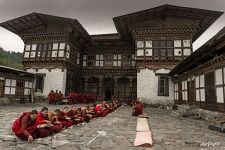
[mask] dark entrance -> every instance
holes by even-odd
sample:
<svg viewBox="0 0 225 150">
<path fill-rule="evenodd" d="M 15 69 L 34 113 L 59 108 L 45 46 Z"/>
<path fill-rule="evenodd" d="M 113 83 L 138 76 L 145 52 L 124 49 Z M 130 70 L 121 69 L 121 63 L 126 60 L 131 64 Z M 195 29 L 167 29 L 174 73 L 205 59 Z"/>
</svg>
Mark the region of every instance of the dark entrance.
<svg viewBox="0 0 225 150">
<path fill-rule="evenodd" d="M 112 91 L 106 90 L 105 93 L 105 100 L 111 100 L 112 97 L 110 96 L 112 95 L 111 92 Z"/>
<path fill-rule="evenodd" d="M 114 93 L 113 94 L 114 88 L 114 83 L 113 79 L 108 77 L 109 78 L 105 78 L 104 81 L 104 88 L 105 100 L 111 100 L 112 96 Z"/>
</svg>

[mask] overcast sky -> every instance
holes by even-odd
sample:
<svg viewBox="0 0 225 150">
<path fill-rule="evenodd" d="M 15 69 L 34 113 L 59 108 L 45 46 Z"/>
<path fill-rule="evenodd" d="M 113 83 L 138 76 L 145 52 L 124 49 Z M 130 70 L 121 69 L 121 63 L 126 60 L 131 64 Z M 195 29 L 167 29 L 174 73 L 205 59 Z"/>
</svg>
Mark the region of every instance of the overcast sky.
<svg viewBox="0 0 225 150">
<path fill-rule="evenodd" d="M 6 21 L 34 12 L 44 13 L 48 14 L 53 15 L 78 19 L 78 20 L 89 33 L 90 34 L 94 34 L 115 33 L 116 31 L 112 18 L 118 16 L 159 6 L 164 4 L 168 4 L 180 6 L 199 8 L 205 9 L 214 10 L 225 12 L 225 0 L 0 0 L 0 22 Z M 16 35 L 0 27 L 0 46 L 7 50 L 12 51 L 17 51 L 22 52 L 24 47 L 22 40 Z M 203 44 L 221 29 L 225 26 L 225 15 L 223 15 L 196 41 L 193 45 L 194 50 Z"/>
</svg>

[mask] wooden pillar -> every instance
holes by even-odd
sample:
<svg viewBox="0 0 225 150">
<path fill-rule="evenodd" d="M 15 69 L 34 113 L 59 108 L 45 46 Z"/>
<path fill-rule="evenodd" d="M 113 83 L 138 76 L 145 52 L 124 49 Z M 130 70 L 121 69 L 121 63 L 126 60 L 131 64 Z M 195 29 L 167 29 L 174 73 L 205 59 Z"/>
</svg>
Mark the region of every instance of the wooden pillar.
<svg viewBox="0 0 225 150">
<path fill-rule="evenodd" d="M 103 77 L 99 77 L 99 95 L 102 95 L 103 84 L 102 83 Z"/>
<path fill-rule="evenodd" d="M 85 77 L 85 81 L 84 92 L 88 92 L 88 77 Z"/>
<path fill-rule="evenodd" d="M 129 96 L 132 100 L 133 98 L 133 83 L 132 85 L 133 81 L 133 78 L 129 78 L 129 88 L 130 96 Z"/>
<path fill-rule="evenodd" d="M 114 95 L 117 99 L 118 98 L 118 94 L 117 96 L 118 90 L 118 82 L 117 84 L 118 78 L 116 76 L 114 79 Z"/>
</svg>

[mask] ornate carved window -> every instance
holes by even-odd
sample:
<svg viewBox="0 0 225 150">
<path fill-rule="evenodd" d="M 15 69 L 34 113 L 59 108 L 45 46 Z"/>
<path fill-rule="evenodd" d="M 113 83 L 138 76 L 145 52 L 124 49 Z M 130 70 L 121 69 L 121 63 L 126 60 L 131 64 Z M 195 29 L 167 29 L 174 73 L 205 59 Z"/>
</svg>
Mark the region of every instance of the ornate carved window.
<svg viewBox="0 0 225 150">
<path fill-rule="evenodd" d="M 85 67 L 87 64 L 87 55 L 83 55 L 83 66 Z"/>
<path fill-rule="evenodd" d="M 5 82 L 5 89 L 4 94 L 9 95 L 15 95 L 16 93 L 15 94 L 16 88 L 16 80 L 12 79 L 6 79 Z"/>
<path fill-rule="evenodd" d="M 27 45 L 25 45 L 25 49 L 26 51 L 30 51 L 31 47 L 31 45 L 29 44 Z"/>
<path fill-rule="evenodd" d="M 181 47 L 181 40 L 174 40 L 174 47 Z"/>
<path fill-rule="evenodd" d="M 77 56 L 77 64 L 80 64 L 80 53 L 78 51 Z"/>
<path fill-rule="evenodd" d="M 65 43 L 60 43 L 59 45 L 59 49 L 62 50 L 66 49 L 65 48 Z"/>
<path fill-rule="evenodd" d="M 25 52 L 24 54 L 24 58 L 29 58 L 29 54 L 31 54 L 29 52 Z"/>
<path fill-rule="evenodd" d="M 137 56 L 144 56 L 144 49 L 137 49 Z"/>
<path fill-rule="evenodd" d="M 58 57 L 64 57 L 64 51 L 59 51 Z"/>
<path fill-rule="evenodd" d="M 33 51 L 37 49 L 37 44 L 32 44 L 31 50 Z"/>
<path fill-rule="evenodd" d="M 137 48 L 143 48 L 144 46 L 144 41 L 137 41 L 136 44 Z"/>
<path fill-rule="evenodd" d="M 58 43 L 53 43 L 53 50 L 58 50 Z"/>
<path fill-rule="evenodd" d="M 204 75 L 199 75 L 201 76 L 196 76 L 195 78 L 196 92 L 196 101 L 205 101 L 205 81 L 204 77 L 205 79 Z"/>
<path fill-rule="evenodd" d="M 147 48 L 151 48 L 152 46 L 152 41 L 145 41 L 145 47 Z"/>
<path fill-rule="evenodd" d="M 103 66 L 103 54 L 97 54 L 96 57 L 96 65 L 94 66 Z"/>
<path fill-rule="evenodd" d="M 145 52 L 145 56 L 152 56 L 152 49 L 146 49 Z"/>
<path fill-rule="evenodd" d="M 189 40 L 183 40 L 183 47 L 191 47 L 191 41 Z"/>
<path fill-rule="evenodd" d="M 182 50 L 180 49 L 174 49 L 174 56 L 182 56 Z"/>
<path fill-rule="evenodd" d="M 37 52 L 31 52 L 30 54 L 30 58 L 34 58 L 36 53 Z"/>
<path fill-rule="evenodd" d="M 52 57 L 57 57 L 58 53 L 58 51 L 52 51 Z"/>
<path fill-rule="evenodd" d="M 121 54 L 114 54 L 113 57 L 114 58 L 113 62 L 113 66 L 121 66 L 122 56 Z"/>
<path fill-rule="evenodd" d="M 191 53 L 191 49 L 189 48 L 184 48 L 183 51 L 183 55 L 185 56 L 189 56 Z"/>
<path fill-rule="evenodd" d="M 225 68 L 220 68 L 216 70 L 215 71 L 215 79 L 216 95 L 217 103 L 224 103 L 224 98 L 225 98 L 224 94 L 223 90 L 224 92 L 225 86 Z"/>
</svg>

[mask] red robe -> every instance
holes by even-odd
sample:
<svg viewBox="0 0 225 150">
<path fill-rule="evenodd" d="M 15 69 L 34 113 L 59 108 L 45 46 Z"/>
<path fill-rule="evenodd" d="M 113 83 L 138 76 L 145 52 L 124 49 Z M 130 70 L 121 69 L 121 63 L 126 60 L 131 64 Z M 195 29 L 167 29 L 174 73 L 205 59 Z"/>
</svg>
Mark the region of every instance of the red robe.
<svg viewBox="0 0 225 150">
<path fill-rule="evenodd" d="M 37 131 L 37 136 L 41 138 L 46 137 L 53 134 L 53 127 L 47 127 L 43 128 L 38 128 Z M 37 125 L 46 124 L 46 121 L 44 120 L 49 120 L 47 115 L 46 117 L 40 112 L 39 111 L 36 121 Z"/>
<path fill-rule="evenodd" d="M 141 115 L 143 112 L 143 105 L 139 104 L 136 104 L 136 105 L 133 109 L 132 115 L 135 116 Z"/>
<path fill-rule="evenodd" d="M 69 104 L 74 104 L 75 100 L 74 101 L 75 96 L 75 93 L 70 93 L 68 94 L 69 100 Z"/>
<path fill-rule="evenodd" d="M 58 120 L 62 123 L 63 127 L 69 127 L 73 125 L 72 121 L 67 119 L 66 118 L 66 114 L 65 113 L 61 111 L 59 115 L 58 116 Z"/>
<path fill-rule="evenodd" d="M 14 121 L 12 128 L 12 130 L 15 134 L 20 140 L 28 140 L 29 135 L 31 135 L 34 139 L 37 138 L 36 133 L 37 126 L 36 121 L 37 120 L 32 121 L 30 117 L 30 113 L 24 112 L 19 118 Z"/>
<path fill-rule="evenodd" d="M 51 91 L 48 95 L 49 104 L 55 104 L 55 94 L 52 92 Z"/>
<path fill-rule="evenodd" d="M 67 114 L 67 116 L 71 118 L 73 125 L 76 125 L 80 123 L 84 122 L 84 118 L 83 117 L 78 115 L 76 111 L 70 110 Z"/>
<path fill-rule="evenodd" d="M 55 115 L 51 112 L 49 112 L 48 117 L 51 122 L 53 125 L 52 129 L 53 127 L 53 132 L 56 133 L 58 133 L 62 131 L 63 129 L 62 123 L 58 124 L 60 123 L 54 123 L 59 120 L 57 119 L 52 117 L 56 117 L 58 116 L 53 116 Z"/>
</svg>

